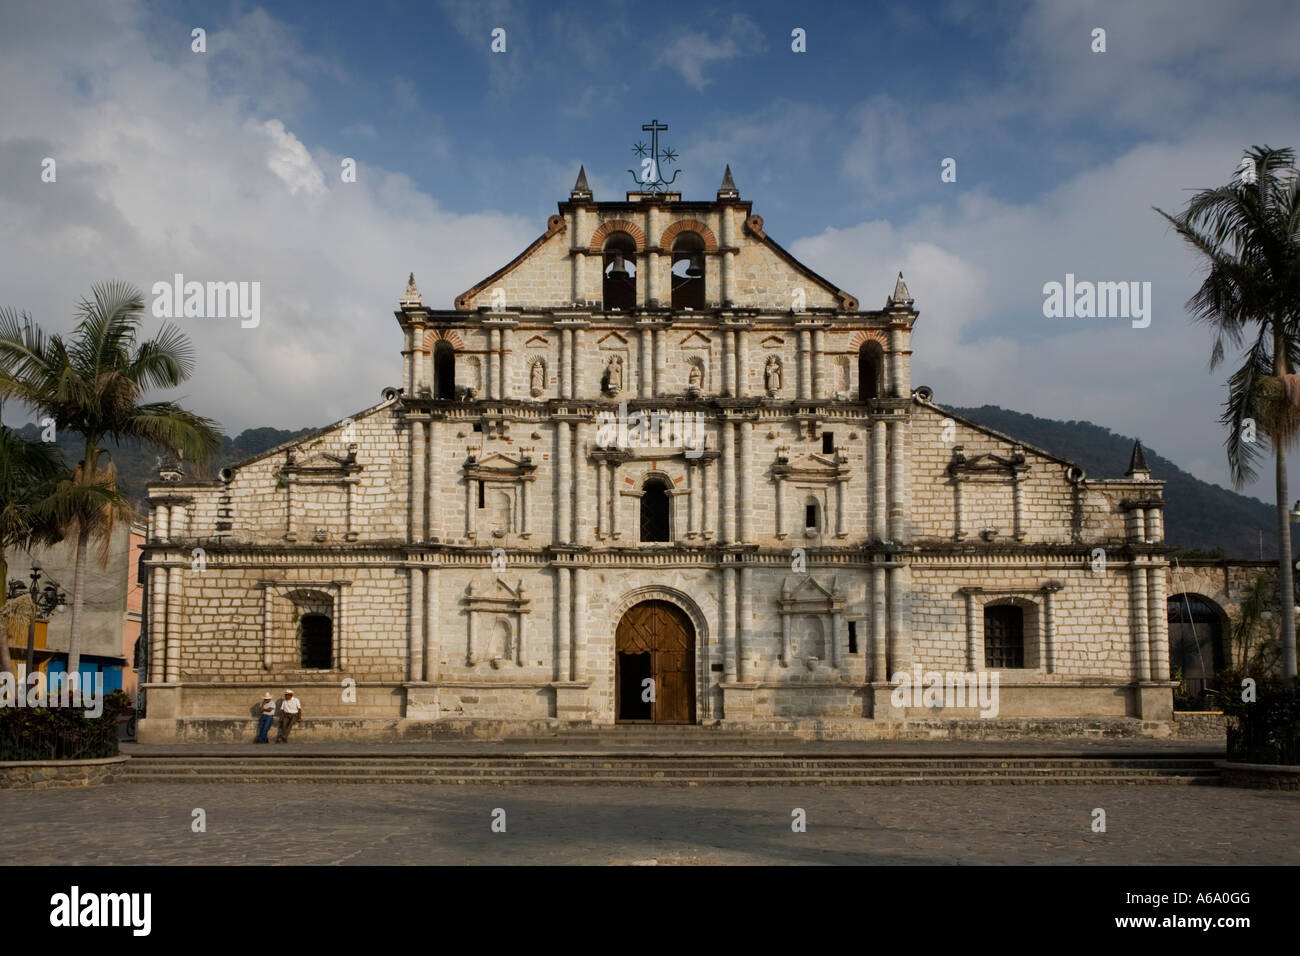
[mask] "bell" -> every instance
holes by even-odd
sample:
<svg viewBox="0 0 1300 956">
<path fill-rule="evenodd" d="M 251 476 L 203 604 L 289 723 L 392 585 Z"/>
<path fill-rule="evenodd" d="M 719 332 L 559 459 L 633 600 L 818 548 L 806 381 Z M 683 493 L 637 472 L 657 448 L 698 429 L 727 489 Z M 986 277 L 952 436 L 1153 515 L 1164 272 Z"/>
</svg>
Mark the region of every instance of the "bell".
<svg viewBox="0 0 1300 956">
<path fill-rule="evenodd" d="M 690 258 L 688 267 L 685 272 L 685 276 L 689 278 L 701 278 L 704 274 L 704 256 L 700 253 L 693 253 Z"/>
<path fill-rule="evenodd" d="M 609 273 L 610 277 L 626 278 L 628 275 L 626 268 L 624 257 L 621 253 L 617 252 L 613 254 Z"/>
</svg>

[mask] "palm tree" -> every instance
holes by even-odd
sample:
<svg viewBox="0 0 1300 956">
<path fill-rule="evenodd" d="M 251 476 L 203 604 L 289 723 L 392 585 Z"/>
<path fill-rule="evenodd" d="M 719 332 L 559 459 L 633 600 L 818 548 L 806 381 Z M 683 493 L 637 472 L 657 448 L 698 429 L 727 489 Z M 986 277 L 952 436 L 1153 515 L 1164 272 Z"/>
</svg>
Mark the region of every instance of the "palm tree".
<svg viewBox="0 0 1300 956">
<path fill-rule="evenodd" d="M 1255 477 L 1253 465 L 1260 454 L 1250 435 L 1254 423 L 1268 436 L 1275 460 L 1283 681 L 1293 688 L 1296 676 L 1296 631 L 1286 450 L 1300 435 L 1300 408 L 1288 401 L 1285 376 L 1300 368 L 1300 179 L 1293 150 L 1254 146 L 1246 152 L 1251 164 L 1232 184 L 1198 191 L 1181 214 L 1173 216 L 1156 209 L 1208 263 L 1208 274 L 1187 305 L 1194 318 L 1211 326 L 1215 334 L 1209 367 L 1213 369 L 1223 361 L 1226 348 L 1245 349 L 1242 365 L 1229 377 L 1223 422 L 1230 430 L 1225 444 L 1232 478 L 1238 488 Z"/>
<path fill-rule="evenodd" d="M 14 398 L 38 414 L 52 418 L 56 428 L 81 436 L 85 454 L 69 479 L 61 484 L 47 505 L 76 537 L 68 674 L 78 674 L 88 551 L 91 536 L 106 538 L 114 522 L 127 514 L 126 502 L 116 490 L 113 467 L 103 443 L 132 439 L 200 461 L 210 458 L 220 446 L 215 424 L 170 401 L 142 403 L 140 398 L 151 388 L 175 388 L 189 378 L 195 368 L 189 338 L 173 325 L 165 324 L 153 339 L 138 341 L 144 303 L 140 290 L 122 281 L 95 285 L 89 298 L 78 303 L 76 328 L 67 341 L 60 335 L 47 336 L 25 313 L 20 316 L 11 309 L 0 309 L 0 399 Z"/>
<path fill-rule="evenodd" d="M 6 426 L 0 426 L 0 608 L 5 604 L 8 578 L 8 553 L 11 548 L 29 549 L 35 545 L 55 544 L 62 536 L 57 520 L 45 506 L 48 496 L 67 472 L 52 444 L 25 441 Z M 8 633 L 0 639 L 0 671 L 17 675 L 8 647 Z"/>
</svg>

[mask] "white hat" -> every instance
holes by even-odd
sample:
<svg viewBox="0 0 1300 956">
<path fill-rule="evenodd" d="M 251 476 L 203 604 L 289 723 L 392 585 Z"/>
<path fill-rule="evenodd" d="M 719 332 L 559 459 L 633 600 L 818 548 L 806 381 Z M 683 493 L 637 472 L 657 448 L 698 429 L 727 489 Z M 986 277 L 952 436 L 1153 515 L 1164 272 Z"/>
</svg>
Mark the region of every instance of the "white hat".
<svg viewBox="0 0 1300 956">
<path fill-rule="evenodd" d="M 285 691 L 286 695 L 292 695 L 294 692 L 291 690 L 287 690 Z"/>
<path fill-rule="evenodd" d="M 263 699 L 266 700 L 272 699 L 272 694 L 268 692 L 266 694 L 265 692 Z"/>
</svg>

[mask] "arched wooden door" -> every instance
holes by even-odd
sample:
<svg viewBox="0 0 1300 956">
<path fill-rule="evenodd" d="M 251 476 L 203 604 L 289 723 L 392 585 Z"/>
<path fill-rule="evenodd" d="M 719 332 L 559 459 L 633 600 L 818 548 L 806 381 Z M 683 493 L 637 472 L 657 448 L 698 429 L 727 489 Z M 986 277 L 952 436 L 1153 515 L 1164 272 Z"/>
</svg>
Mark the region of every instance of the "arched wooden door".
<svg viewBox="0 0 1300 956">
<path fill-rule="evenodd" d="M 643 722 L 673 724 L 693 723 L 695 718 L 694 674 L 694 628 L 686 614 L 671 602 L 652 600 L 637 604 L 627 611 L 618 625 L 616 633 L 616 719 L 620 722 Z M 653 688 L 653 695 L 647 694 L 647 687 Z"/>
</svg>

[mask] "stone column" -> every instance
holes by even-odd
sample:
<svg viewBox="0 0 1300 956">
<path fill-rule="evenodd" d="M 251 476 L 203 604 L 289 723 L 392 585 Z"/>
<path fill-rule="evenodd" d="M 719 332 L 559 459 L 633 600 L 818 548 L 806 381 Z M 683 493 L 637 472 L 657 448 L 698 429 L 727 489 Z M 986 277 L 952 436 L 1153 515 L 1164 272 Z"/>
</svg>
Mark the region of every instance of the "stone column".
<svg viewBox="0 0 1300 956">
<path fill-rule="evenodd" d="M 557 643 L 555 666 L 555 681 L 571 681 L 571 572 L 569 567 L 557 567 L 556 619 Z"/>
<path fill-rule="evenodd" d="M 582 568 L 574 568 L 572 572 L 573 595 L 572 640 L 574 662 L 572 679 L 581 681 L 586 679 L 587 669 L 587 591 L 586 570 Z"/>
<path fill-rule="evenodd" d="M 155 567 L 150 568 L 149 621 L 150 651 L 148 676 L 151 683 L 161 683 L 166 681 L 166 633 L 168 582 L 167 568 Z"/>
<path fill-rule="evenodd" d="M 181 635 L 181 612 L 183 593 L 182 571 L 180 567 L 170 567 L 168 571 L 166 641 L 166 682 L 177 683 L 180 679 Z"/>
<path fill-rule="evenodd" d="M 574 331 L 572 370 L 571 376 L 573 385 L 572 389 L 574 398 L 586 398 L 586 389 L 584 369 L 585 363 L 585 330 L 577 327 Z"/>
<path fill-rule="evenodd" d="M 713 531 L 712 523 L 709 519 L 711 514 L 710 510 L 709 484 L 711 470 L 708 459 L 701 459 L 700 492 L 701 496 L 700 513 L 701 535 L 707 538 Z"/>
<path fill-rule="evenodd" d="M 747 396 L 748 392 L 747 384 L 750 372 L 748 341 L 748 336 L 745 330 L 736 330 L 737 342 L 737 353 L 738 357 L 736 377 L 736 396 L 742 398 Z"/>
<path fill-rule="evenodd" d="M 556 455 L 557 473 L 555 489 L 556 513 L 556 522 L 555 539 L 557 543 L 569 543 L 572 539 L 572 458 L 570 428 L 570 422 L 560 420 L 557 424 L 557 448 Z"/>
<path fill-rule="evenodd" d="M 477 505 L 477 488 L 478 482 L 467 472 L 465 476 L 466 490 L 466 536 L 472 539 L 475 535 L 475 520 Z"/>
<path fill-rule="evenodd" d="M 887 648 L 887 628 L 886 569 L 876 566 L 870 570 L 872 610 L 873 681 L 878 682 L 889 682 Z"/>
<path fill-rule="evenodd" d="M 800 328 L 798 332 L 799 338 L 799 370 L 798 399 L 807 400 L 811 398 L 812 389 L 811 374 L 812 369 L 811 354 L 810 331 L 806 328 Z"/>
<path fill-rule="evenodd" d="M 1015 540 L 1020 541 L 1025 538 L 1024 519 L 1024 509 L 1023 474 L 1017 473 L 1012 477 L 1013 501 L 1013 533 Z"/>
<path fill-rule="evenodd" d="M 666 362 L 665 347 L 665 330 L 661 327 L 656 327 L 653 332 L 653 350 L 654 354 L 653 363 L 653 393 L 656 398 L 665 395 Z"/>
<path fill-rule="evenodd" d="M 422 679 L 427 682 L 438 681 L 440 674 L 440 659 L 441 643 L 439 631 L 439 594 L 440 574 L 436 567 L 426 572 L 425 589 L 425 645 L 423 657 L 424 669 Z"/>
<path fill-rule="evenodd" d="M 1135 563 L 1130 570 L 1130 593 L 1131 609 L 1130 620 L 1133 633 L 1132 637 L 1135 651 L 1135 680 L 1142 682 L 1151 681 L 1151 667 L 1149 638 L 1146 569 Z"/>
<path fill-rule="evenodd" d="M 721 576 L 720 627 L 723 649 L 725 682 L 734 683 L 736 678 L 736 655 L 735 634 L 736 600 L 735 567 L 723 567 Z"/>
<path fill-rule="evenodd" d="M 1149 606 L 1148 635 L 1150 647 L 1149 657 L 1151 670 L 1151 679 L 1155 681 L 1166 681 L 1170 679 L 1166 581 L 1166 568 L 1161 566 L 1147 567 L 1147 590 Z"/>
<path fill-rule="evenodd" d="M 476 612 L 471 609 L 467 609 L 467 636 L 466 659 L 467 666 L 473 666 L 476 662 L 477 627 Z"/>
<path fill-rule="evenodd" d="M 604 539 L 607 529 L 606 517 L 608 484 L 606 474 L 606 463 L 604 458 L 598 458 L 596 464 L 597 478 L 596 482 L 597 534 L 598 539 Z"/>
<path fill-rule="evenodd" d="M 1161 507 L 1153 507 L 1146 510 L 1146 539 L 1154 543 L 1161 543 L 1163 539 L 1163 513 Z"/>
<path fill-rule="evenodd" d="M 339 670 L 345 669 L 348 661 L 348 644 L 350 637 L 350 633 L 348 629 L 347 610 L 345 599 L 346 592 L 343 583 L 338 583 L 335 588 L 334 623 L 335 667 Z"/>
<path fill-rule="evenodd" d="M 870 457 L 871 489 L 871 539 L 882 542 L 887 536 L 887 507 L 886 460 L 887 434 L 886 423 L 880 419 L 876 419 L 871 422 L 871 432 L 872 436 Z"/>
<path fill-rule="evenodd" d="M 738 534 L 737 540 L 743 543 L 751 542 L 754 536 L 751 518 L 754 506 L 753 489 L 753 427 L 751 422 L 740 422 L 737 426 L 740 430 L 739 499 L 736 503 Z"/>
<path fill-rule="evenodd" d="M 813 388 L 812 398 L 820 400 L 825 397 L 824 340 L 824 329 L 819 328 L 812 330 L 812 360 L 813 370 L 812 374 Z"/>
<path fill-rule="evenodd" d="M 652 372 L 650 366 L 652 347 L 651 338 L 652 334 L 650 326 L 642 325 L 641 330 L 639 353 L 639 367 L 640 371 L 638 387 L 638 397 L 643 399 L 651 397 Z"/>
<path fill-rule="evenodd" d="M 962 481 L 960 476 L 953 476 L 954 512 L 954 540 L 960 540 L 965 538 Z"/>
<path fill-rule="evenodd" d="M 912 650 L 910 644 L 910 623 L 905 605 L 905 567 L 888 568 L 890 649 L 890 664 L 896 670 L 908 670 L 912 663 Z"/>
<path fill-rule="evenodd" d="M 750 651 L 750 635 L 753 618 L 753 593 L 752 568 L 745 566 L 740 569 L 740 618 L 737 630 L 737 681 L 744 682 L 746 678 L 746 656 Z"/>
<path fill-rule="evenodd" d="M 736 375 L 734 370 L 736 363 L 733 351 L 733 336 L 729 327 L 725 326 L 721 329 L 721 363 L 722 367 L 721 378 L 721 394 L 725 397 L 733 396 Z"/>
<path fill-rule="evenodd" d="M 619 533 L 618 521 L 620 498 L 618 483 L 618 472 L 617 463 L 611 461 L 609 471 L 610 486 L 609 491 L 610 524 L 609 522 L 610 535 L 614 539 L 618 539 Z"/>
<path fill-rule="evenodd" d="M 976 622 L 975 597 L 975 592 L 969 589 L 962 588 L 965 608 L 966 664 L 966 670 L 971 673 L 981 669 L 982 663 L 981 643 Z"/>
<path fill-rule="evenodd" d="M 784 527 L 784 489 L 783 476 L 778 474 L 774 478 L 775 509 L 774 513 L 776 538 L 782 539 L 787 536 Z"/>
<path fill-rule="evenodd" d="M 735 426 L 729 419 L 722 422 L 723 433 L 722 476 L 719 491 L 719 500 L 721 508 L 720 544 L 730 544 L 736 541 L 736 508 L 734 502 L 736 495 L 735 469 L 736 459 Z"/>
<path fill-rule="evenodd" d="M 845 494 L 847 482 L 847 478 L 838 478 L 835 483 L 836 491 L 835 499 L 836 505 L 836 537 L 842 538 L 847 535 L 846 524 L 846 517 Z"/>
<path fill-rule="evenodd" d="M 910 394 L 910 377 L 906 369 L 904 352 L 905 346 L 905 334 L 903 329 L 896 327 L 891 327 L 889 331 L 889 389 L 888 394 L 894 397 L 907 398 Z"/>
<path fill-rule="evenodd" d="M 571 329 L 562 326 L 559 330 L 559 354 L 558 358 L 559 398 L 571 398 L 571 385 L 570 378 L 572 370 L 572 340 Z"/>
<path fill-rule="evenodd" d="M 493 326 L 488 329 L 489 344 L 488 353 L 484 367 L 485 381 L 486 386 L 485 397 L 489 399 L 495 399 L 499 397 L 500 331 L 498 327 Z"/>
<path fill-rule="evenodd" d="M 426 640 L 423 617 L 424 607 L 423 573 L 420 569 L 408 566 L 408 658 L 406 672 L 406 681 L 419 681 L 424 671 L 423 654 Z"/>
<path fill-rule="evenodd" d="M 782 628 L 781 645 L 781 660 L 784 666 L 789 666 L 791 662 L 791 618 L 789 613 L 781 613 Z"/>
<path fill-rule="evenodd" d="M 498 379 L 499 384 L 498 391 L 498 398 L 505 399 L 510 397 L 510 390 L 508 376 L 508 370 L 510 363 L 508 356 L 510 350 L 511 330 L 507 325 L 500 330 L 499 370 Z"/>
<path fill-rule="evenodd" d="M 1040 655 L 1040 665 L 1046 673 L 1055 673 L 1055 625 L 1054 602 L 1055 587 L 1049 587 L 1044 590 L 1043 606 L 1044 624 L 1042 629 L 1043 637 Z"/>
<path fill-rule="evenodd" d="M 440 502 L 435 491 L 439 483 L 438 469 L 442 462 L 439 438 L 439 422 L 431 421 L 428 426 L 428 439 L 426 443 L 426 459 L 424 499 L 425 503 L 425 541 L 435 537 L 441 540 L 443 533 L 440 518 Z"/>
<path fill-rule="evenodd" d="M 531 515 L 532 479 L 525 478 L 520 481 L 520 513 L 521 536 L 527 538 L 531 536 Z"/>
<path fill-rule="evenodd" d="M 831 634 L 828 642 L 829 666 L 833 669 L 839 668 L 841 660 L 840 643 L 841 621 L 841 612 L 834 609 L 831 613 Z"/>
<path fill-rule="evenodd" d="M 419 420 L 410 420 L 409 425 L 409 449 L 410 457 L 408 497 L 409 501 L 409 515 L 408 542 L 424 541 L 427 455 L 425 446 L 424 423 Z"/>
<path fill-rule="evenodd" d="M 896 543 L 903 543 L 906 537 L 905 474 L 906 451 L 905 446 L 905 427 L 903 423 L 891 421 L 888 425 L 889 451 L 889 538 Z"/>
<path fill-rule="evenodd" d="M 685 463 L 685 467 L 687 482 L 687 522 L 686 537 L 692 539 L 697 536 L 696 520 L 699 509 L 697 499 L 698 493 L 696 488 L 697 478 L 697 467 L 688 459 Z"/>
<path fill-rule="evenodd" d="M 269 671 L 272 667 L 271 652 L 271 644 L 273 628 L 273 586 L 268 582 L 262 582 L 263 601 L 262 618 L 262 668 Z M 153 661 L 161 661 L 161 632 L 155 632 L 153 622 L 150 626 L 150 633 L 154 638 L 154 650 L 151 654 L 151 666 Z M 158 625 L 161 630 L 161 615 L 158 620 Z"/>
<path fill-rule="evenodd" d="M 585 455 L 588 427 L 586 423 L 579 422 L 574 424 L 573 461 L 573 472 L 574 478 L 572 492 L 574 496 L 573 515 L 572 541 L 579 546 L 590 545 L 590 518 L 588 510 L 591 496 L 589 486 L 589 468 Z"/>
</svg>

